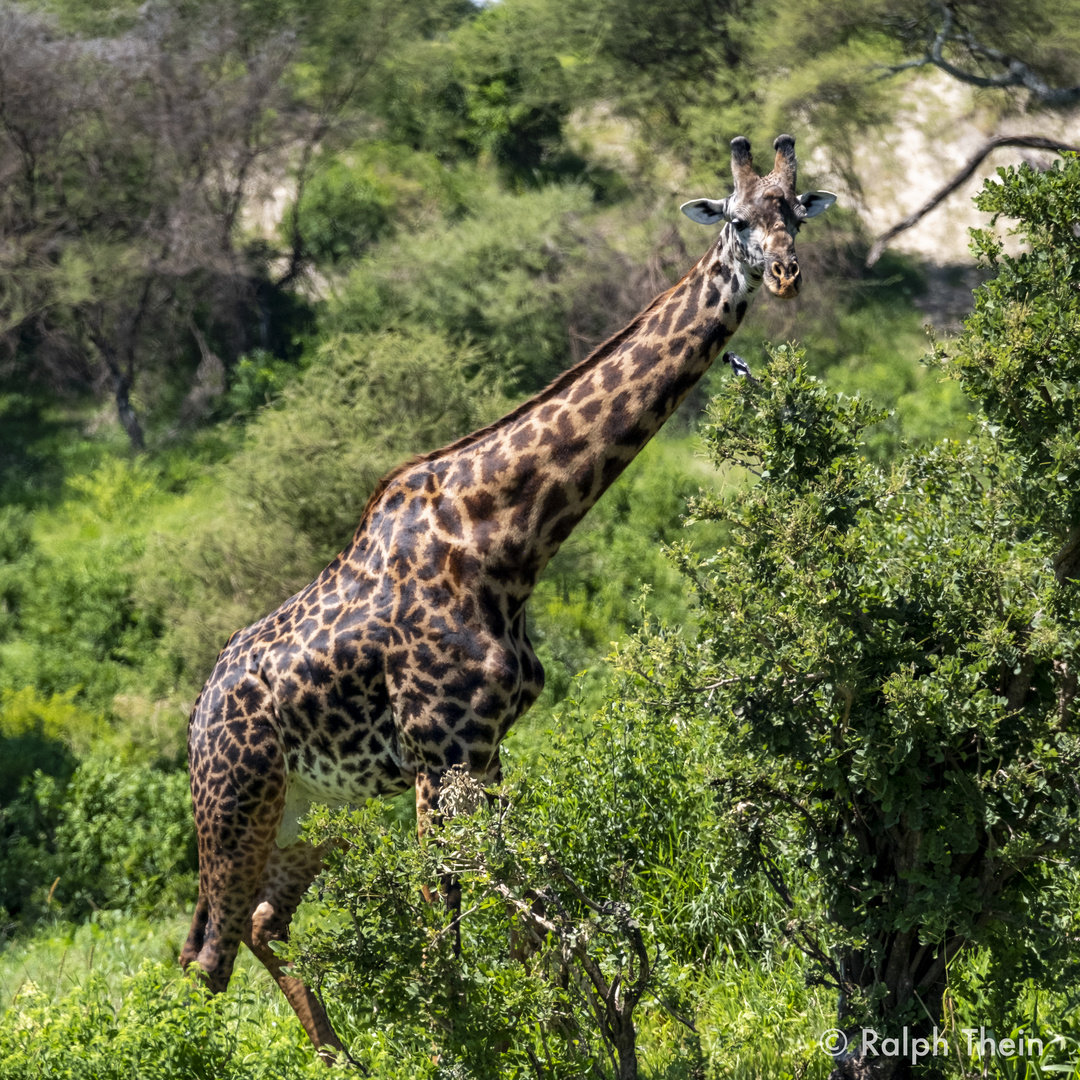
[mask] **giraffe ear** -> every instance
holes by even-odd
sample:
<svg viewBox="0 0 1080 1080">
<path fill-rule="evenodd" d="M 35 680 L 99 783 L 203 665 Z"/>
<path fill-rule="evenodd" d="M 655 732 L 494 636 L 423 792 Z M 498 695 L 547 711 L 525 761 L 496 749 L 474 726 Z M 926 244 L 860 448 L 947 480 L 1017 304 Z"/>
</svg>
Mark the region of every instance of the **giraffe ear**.
<svg viewBox="0 0 1080 1080">
<path fill-rule="evenodd" d="M 808 219 L 819 215 L 827 210 L 836 202 L 837 196 L 832 193 L 824 191 L 811 191 L 798 196 L 796 200 L 796 211 L 800 219 Z"/>
<path fill-rule="evenodd" d="M 701 224 L 712 225 L 726 219 L 728 199 L 716 200 L 702 198 L 689 201 L 683 204 L 680 208 L 683 213 L 692 220 Z"/>
</svg>

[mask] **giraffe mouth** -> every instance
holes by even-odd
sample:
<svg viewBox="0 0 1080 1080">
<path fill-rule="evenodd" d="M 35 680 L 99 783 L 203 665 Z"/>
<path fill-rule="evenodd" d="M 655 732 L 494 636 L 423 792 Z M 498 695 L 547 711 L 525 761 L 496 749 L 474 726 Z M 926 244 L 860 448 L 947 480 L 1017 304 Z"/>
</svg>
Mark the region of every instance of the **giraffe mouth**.
<svg viewBox="0 0 1080 1080">
<path fill-rule="evenodd" d="M 786 300 L 795 298 L 799 292 L 802 279 L 797 271 L 794 275 L 781 275 L 767 274 L 765 280 L 766 286 L 773 295 Z"/>
</svg>

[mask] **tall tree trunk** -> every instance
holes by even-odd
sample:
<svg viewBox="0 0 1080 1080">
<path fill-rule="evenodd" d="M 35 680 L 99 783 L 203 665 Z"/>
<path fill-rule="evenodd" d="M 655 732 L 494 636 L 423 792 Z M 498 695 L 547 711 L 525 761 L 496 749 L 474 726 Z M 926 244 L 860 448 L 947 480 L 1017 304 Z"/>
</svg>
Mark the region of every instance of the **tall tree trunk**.
<svg viewBox="0 0 1080 1080">
<path fill-rule="evenodd" d="M 114 378 L 114 388 L 118 419 L 128 435 L 132 448 L 139 453 L 145 448 L 144 434 L 134 409 L 129 400 L 130 384 L 126 376 L 121 374 Z"/>
<path fill-rule="evenodd" d="M 882 1003 L 882 1019 L 853 1025 L 846 994 L 842 995 L 838 1012 L 838 1036 L 830 1080 L 901 1080 L 913 1074 L 913 1064 L 919 1064 L 918 1074 L 928 1078 L 935 1075 L 933 1058 L 949 1053 L 947 1041 L 933 1019 L 941 1016 L 946 985 L 946 963 L 960 948 L 960 940 L 955 938 L 937 947 L 920 945 L 916 931 L 893 932 L 885 939 L 884 960 L 872 967 L 862 953 L 851 953 L 844 957 L 842 969 L 852 990 L 871 991 L 876 984 L 884 983 L 887 993 Z M 887 1017 L 890 1012 L 911 1002 L 913 998 L 921 1006 L 917 1015 L 905 1022 L 892 1022 Z M 864 1031 L 870 1032 L 864 1044 Z"/>
<path fill-rule="evenodd" d="M 115 349 L 104 333 L 91 328 L 88 335 L 101 356 L 109 372 L 113 387 L 118 419 L 128 436 L 133 450 L 140 453 L 145 447 L 144 434 L 136 413 L 130 401 L 131 381 L 130 374 L 124 371 Z"/>
</svg>

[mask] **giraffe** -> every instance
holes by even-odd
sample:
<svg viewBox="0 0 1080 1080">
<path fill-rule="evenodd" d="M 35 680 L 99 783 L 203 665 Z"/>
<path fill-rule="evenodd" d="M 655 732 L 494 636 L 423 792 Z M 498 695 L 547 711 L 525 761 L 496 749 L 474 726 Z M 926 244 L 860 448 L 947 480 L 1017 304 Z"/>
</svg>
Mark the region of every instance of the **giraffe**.
<svg viewBox="0 0 1080 1080">
<path fill-rule="evenodd" d="M 401 465 L 376 485 L 351 542 L 310 585 L 228 641 L 192 710 L 188 739 L 191 784 L 199 852 L 199 895 L 181 964 L 195 963 L 212 992 L 226 989 L 241 940 L 260 958 L 291 1003 L 320 1057 L 329 1062 L 344 1049 L 316 996 L 284 967 L 270 943 L 286 939 L 291 917 L 320 868 L 324 852 L 301 841 L 299 820 L 314 801 L 340 807 L 414 787 L 421 831 L 437 812 L 441 781 L 456 766 L 487 784 L 500 780 L 499 742 L 542 691 L 544 673 L 526 633 L 525 605 L 542 570 L 579 521 L 665 422 L 738 328 L 760 283 L 782 299 L 797 295 L 801 278 L 793 239 L 803 220 L 819 215 L 836 200 L 827 191 L 797 195 L 794 138 L 780 135 L 771 173 L 757 174 L 746 137 L 731 141 L 734 192 L 724 200 L 694 199 L 681 209 L 697 223 L 724 224 L 715 243 L 681 281 L 650 304 L 631 323 L 541 392 L 487 427 Z"/>
</svg>

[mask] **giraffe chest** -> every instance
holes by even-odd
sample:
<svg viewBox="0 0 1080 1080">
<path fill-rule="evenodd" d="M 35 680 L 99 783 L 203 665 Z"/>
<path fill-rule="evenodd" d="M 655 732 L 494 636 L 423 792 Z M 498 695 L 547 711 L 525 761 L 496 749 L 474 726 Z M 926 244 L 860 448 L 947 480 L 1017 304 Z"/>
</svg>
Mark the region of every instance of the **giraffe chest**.
<svg viewBox="0 0 1080 1080">
<path fill-rule="evenodd" d="M 324 651 L 294 640 L 277 648 L 264 660 L 262 669 L 273 696 L 274 716 L 286 762 L 290 791 L 301 797 L 332 804 L 359 803 L 368 798 L 396 794 L 409 786 L 413 779 L 401 760 L 398 732 L 388 695 L 383 651 L 363 635 L 346 632 L 330 635 Z"/>
<path fill-rule="evenodd" d="M 369 798 L 393 796 L 408 789 L 415 781 L 415 771 L 402 759 L 399 730 L 390 703 L 385 674 L 384 653 L 373 640 L 346 632 L 330 638 L 331 649 L 323 653 L 291 644 L 264 666 L 273 695 L 275 719 L 285 758 L 287 778 L 285 807 L 277 841 L 280 847 L 293 843 L 299 836 L 299 821 L 315 802 L 334 807 L 363 804 Z"/>
<path fill-rule="evenodd" d="M 415 601 L 413 592 L 397 590 L 395 604 L 384 599 L 387 590 L 374 589 L 369 604 L 343 608 L 333 621 L 291 617 L 287 635 L 278 624 L 267 637 L 261 653 L 260 673 L 272 693 L 274 719 L 287 767 L 286 805 L 278 843 L 284 846 L 298 839 L 298 821 L 314 801 L 336 806 L 397 794 L 413 784 L 418 774 L 464 764 L 479 775 L 486 771 L 508 726 L 536 700 L 544 675 L 525 634 L 523 615 L 515 623 L 495 613 L 485 620 L 476 616 L 485 604 L 431 604 Z"/>
</svg>

